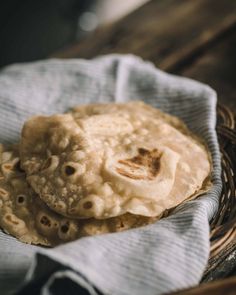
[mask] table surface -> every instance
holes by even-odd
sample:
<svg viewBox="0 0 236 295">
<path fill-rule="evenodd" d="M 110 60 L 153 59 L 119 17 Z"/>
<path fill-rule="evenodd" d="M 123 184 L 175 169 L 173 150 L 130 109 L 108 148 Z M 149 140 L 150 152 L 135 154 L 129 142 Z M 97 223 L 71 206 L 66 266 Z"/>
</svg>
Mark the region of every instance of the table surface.
<svg viewBox="0 0 236 295">
<path fill-rule="evenodd" d="M 236 113 L 236 1 L 232 0 L 152 0 L 117 22 L 101 27 L 81 41 L 53 54 L 52 57 L 65 58 L 91 58 L 98 55 L 113 53 L 130 53 L 138 55 L 145 59 L 152 61 L 156 66 L 168 72 L 189 77 L 206 83 L 213 87 L 218 93 L 218 100 Z M 232 277 L 221 282 L 215 281 L 236 274 L 236 241 L 233 241 L 225 253 L 221 253 L 221 257 L 209 275 L 204 278 L 204 282 L 215 280 L 211 285 L 203 285 L 196 289 L 175 294 L 222 294 L 223 290 L 225 295 L 234 293 L 236 289 L 236 277 Z"/>
</svg>

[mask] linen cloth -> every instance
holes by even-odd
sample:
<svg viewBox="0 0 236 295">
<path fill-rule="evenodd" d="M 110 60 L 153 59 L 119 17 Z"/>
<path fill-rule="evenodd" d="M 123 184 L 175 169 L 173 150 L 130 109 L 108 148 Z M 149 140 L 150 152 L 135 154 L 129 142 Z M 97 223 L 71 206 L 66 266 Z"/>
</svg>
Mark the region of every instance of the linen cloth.
<svg viewBox="0 0 236 295">
<path fill-rule="evenodd" d="M 49 60 L 9 66 L 0 71 L 0 142 L 5 143 L 18 142 L 23 122 L 34 114 L 51 114 L 67 111 L 71 106 L 95 102 L 124 102 L 134 100 L 142 100 L 151 105 L 182 119 L 191 130 L 203 138 L 208 145 L 213 159 L 213 186 L 209 192 L 203 196 L 178 207 L 172 215 L 148 226 L 123 232 L 85 238 L 51 249 L 49 249 L 24 244 L 0 231 L 0 286 L 1 294 L 10 294 L 18 289 L 18 294 L 32 294 L 37 285 L 40 294 L 105 294 L 122 295 L 135 294 L 158 295 L 197 284 L 201 278 L 209 256 L 209 221 L 217 210 L 218 200 L 221 190 L 221 169 L 219 148 L 215 131 L 216 117 L 216 94 L 210 87 L 192 80 L 168 74 L 158 69 L 152 64 L 132 55 L 108 55 L 89 60 L 76 59 L 66 60 Z"/>
</svg>

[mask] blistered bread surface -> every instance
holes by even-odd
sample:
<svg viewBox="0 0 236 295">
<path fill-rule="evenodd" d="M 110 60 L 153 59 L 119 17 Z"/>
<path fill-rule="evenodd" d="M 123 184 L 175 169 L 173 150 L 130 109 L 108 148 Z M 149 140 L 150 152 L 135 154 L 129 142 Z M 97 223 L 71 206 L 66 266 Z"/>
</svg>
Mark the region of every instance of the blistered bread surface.
<svg viewBox="0 0 236 295">
<path fill-rule="evenodd" d="M 146 225 L 155 222 L 157 218 L 146 217 L 129 214 L 125 214 L 121 216 L 103 220 L 97 220 L 93 218 L 83 220 L 67 218 L 52 211 L 46 205 L 37 195 L 32 189 L 27 182 L 25 173 L 21 169 L 18 148 L 17 146 L 12 146 L 6 147 L 0 144 L 0 227 L 7 233 L 19 239 L 20 241 L 31 244 L 38 244 L 46 246 L 53 246 L 78 239 L 82 237 L 113 232 L 118 232 L 132 228 Z"/>
<path fill-rule="evenodd" d="M 150 217 L 161 215 L 166 209 L 172 208 L 198 193 L 210 173 L 211 167 L 208 153 L 204 145 L 193 136 L 181 121 L 141 102 L 133 102 L 124 104 L 99 104 L 80 106 L 75 108 L 67 114 L 46 117 L 42 116 L 33 117 L 24 124 L 20 148 L 21 166 L 26 172 L 28 181 L 34 190 L 51 209 L 65 216 L 80 219 L 94 218 L 101 219 L 117 216 L 128 213 Z"/>
</svg>

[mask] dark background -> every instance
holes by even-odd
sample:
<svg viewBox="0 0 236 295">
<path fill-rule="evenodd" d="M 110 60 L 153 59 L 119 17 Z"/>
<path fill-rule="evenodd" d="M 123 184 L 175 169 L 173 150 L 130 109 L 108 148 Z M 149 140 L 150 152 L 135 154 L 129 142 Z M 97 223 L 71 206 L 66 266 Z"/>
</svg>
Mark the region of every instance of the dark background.
<svg viewBox="0 0 236 295">
<path fill-rule="evenodd" d="M 22 62 L 45 58 L 53 52 L 64 47 L 69 44 L 80 39 L 86 34 L 78 25 L 78 20 L 80 15 L 87 11 L 93 11 L 96 2 L 92 0 L 10 0 L 1 1 L 0 12 L 0 67 L 15 62 Z"/>
</svg>

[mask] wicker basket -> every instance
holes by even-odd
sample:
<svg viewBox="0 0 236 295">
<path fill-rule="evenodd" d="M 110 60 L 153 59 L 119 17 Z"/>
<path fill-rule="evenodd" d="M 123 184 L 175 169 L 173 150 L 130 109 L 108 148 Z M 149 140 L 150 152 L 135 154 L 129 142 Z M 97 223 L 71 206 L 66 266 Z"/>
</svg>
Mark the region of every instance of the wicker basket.
<svg viewBox="0 0 236 295">
<path fill-rule="evenodd" d="M 236 236 L 236 186 L 236 139 L 235 116 L 229 109 L 222 105 L 218 105 L 217 112 L 217 133 L 221 151 L 222 159 L 222 174 L 223 188 L 220 199 L 219 210 L 211 222 L 211 234 L 210 238 L 211 244 L 211 253 L 208 267 L 205 273 L 205 277 L 217 263 L 217 259 L 222 258 L 222 252 L 230 252 L 230 245 L 234 244 L 233 241 Z M 229 251 L 226 251 L 227 247 Z"/>
</svg>

